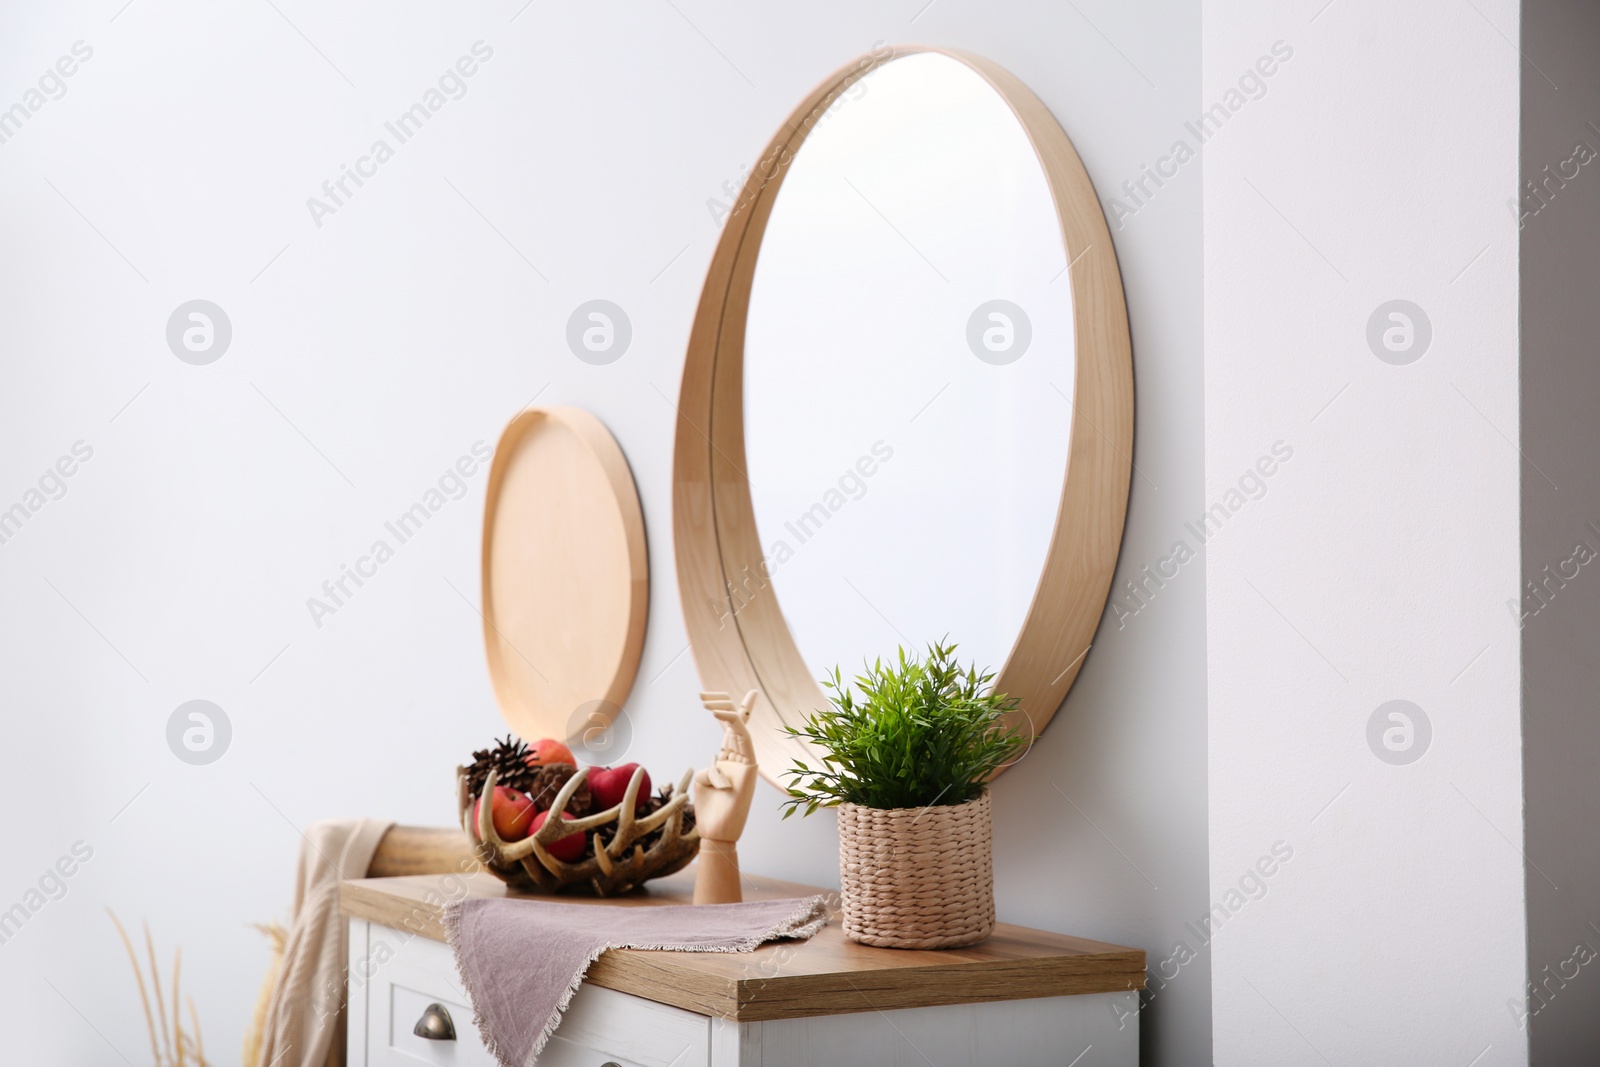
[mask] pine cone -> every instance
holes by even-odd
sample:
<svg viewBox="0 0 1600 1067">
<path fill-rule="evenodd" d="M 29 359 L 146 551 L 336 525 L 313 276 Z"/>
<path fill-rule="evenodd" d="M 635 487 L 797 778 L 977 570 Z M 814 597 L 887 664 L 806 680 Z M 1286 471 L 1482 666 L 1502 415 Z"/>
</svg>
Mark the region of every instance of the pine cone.
<svg viewBox="0 0 1600 1067">
<path fill-rule="evenodd" d="M 525 789 L 532 800 L 536 810 L 544 811 L 551 807 L 559 791 L 576 772 L 575 765 L 564 763 L 554 763 L 528 768 L 533 772 Z M 577 818 L 588 814 L 591 804 L 590 788 L 586 779 L 574 792 L 566 807 L 565 813 L 568 818 Z"/>
<path fill-rule="evenodd" d="M 472 796 L 480 796 L 490 771 L 497 770 L 496 784 L 528 793 L 539 769 L 528 766 L 527 759 L 529 752 L 527 745 L 510 734 L 502 741 L 498 741 L 493 749 L 478 750 L 473 753 L 473 761 L 466 769 L 468 789 Z"/>
</svg>

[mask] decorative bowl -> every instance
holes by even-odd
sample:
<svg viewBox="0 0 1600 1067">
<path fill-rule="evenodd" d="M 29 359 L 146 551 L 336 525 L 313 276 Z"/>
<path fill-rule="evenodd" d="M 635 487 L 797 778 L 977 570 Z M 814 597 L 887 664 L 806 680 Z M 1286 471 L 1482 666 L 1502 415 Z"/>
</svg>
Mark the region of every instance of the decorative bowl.
<svg viewBox="0 0 1600 1067">
<path fill-rule="evenodd" d="M 605 896 L 626 892 L 648 880 L 675 873 L 694 859 L 701 844 L 697 828 L 685 825 L 685 817 L 693 814 L 688 789 L 694 771 L 686 772 L 676 786 L 666 790 L 661 806 L 643 816 L 637 815 L 638 797 L 644 773 L 643 767 L 635 771 L 619 805 L 574 819 L 565 810 L 590 771 L 582 767 L 567 780 L 553 799 L 545 823 L 527 837 L 511 843 L 502 839 L 493 827 L 491 804 L 478 802 L 493 795 L 499 772 L 490 770 L 479 796 L 470 794 L 465 768 L 457 767 L 459 818 L 478 859 L 489 871 L 519 891 L 551 894 L 577 892 Z M 588 836 L 587 855 L 572 863 L 554 857 L 547 849 L 555 842 L 580 831 Z"/>
</svg>

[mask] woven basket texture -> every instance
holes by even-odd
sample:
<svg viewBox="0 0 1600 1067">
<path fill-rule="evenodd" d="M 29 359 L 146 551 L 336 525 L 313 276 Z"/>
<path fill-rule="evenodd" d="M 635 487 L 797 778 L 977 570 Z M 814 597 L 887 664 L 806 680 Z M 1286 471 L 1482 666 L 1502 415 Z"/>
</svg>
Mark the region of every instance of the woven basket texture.
<svg viewBox="0 0 1600 1067">
<path fill-rule="evenodd" d="M 845 803 L 838 806 L 844 932 L 848 938 L 871 946 L 910 949 L 948 948 L 973 944 L 989 936 L 995 924 L 992 865 L 992 824 L 989 793 L 962 805 L 879 810 Z"/>
</svg>

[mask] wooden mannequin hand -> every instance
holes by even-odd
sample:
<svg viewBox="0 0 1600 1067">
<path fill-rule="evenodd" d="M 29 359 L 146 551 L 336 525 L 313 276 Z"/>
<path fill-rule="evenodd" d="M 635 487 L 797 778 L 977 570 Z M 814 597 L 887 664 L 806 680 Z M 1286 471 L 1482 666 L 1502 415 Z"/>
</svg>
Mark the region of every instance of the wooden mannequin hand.
<svg viewBox="0 0 1600 1067">
<path fill-rule="evenodd" d="M 702 838 L 711 841 L 735 843 L 743 831 L 753 799 L 757 767 L 754 758 L 752 741 L 746 725 L 758 693 L 752 689 L 744 697 L 736 710 L 728 693 L 705 692 L 701 694 L 704 705 L 725 725 L 723 743 L 712 765 L 698 771 L 693 778 L 692 789 L 696 825 Z"/>
</svg>

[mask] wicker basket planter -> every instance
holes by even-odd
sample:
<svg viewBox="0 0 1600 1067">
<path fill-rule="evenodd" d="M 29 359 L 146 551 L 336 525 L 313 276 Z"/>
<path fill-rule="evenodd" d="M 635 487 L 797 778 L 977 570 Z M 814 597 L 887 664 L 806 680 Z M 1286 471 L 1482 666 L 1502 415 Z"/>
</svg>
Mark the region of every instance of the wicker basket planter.
<svg viewBox="0 0 1600 1067">
<path fill-rule="evenodd" d="M 872 946 L 908 949 L 930 949 L 966 946 L 987 938 L 995 924 L 992 866 L 992 825 L 988 791 L 962 805 L 877 810 L 844 802 L 838 806 L 844 933 L 849 939 Z"/>
</svg>

